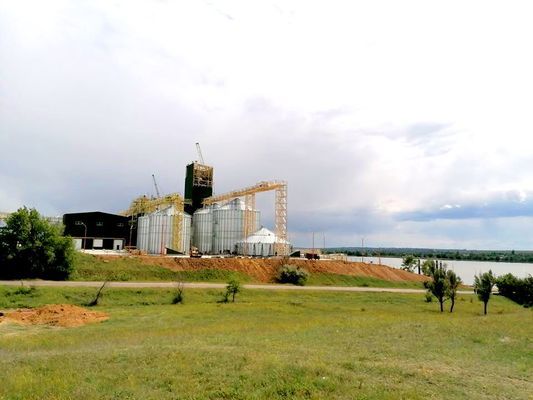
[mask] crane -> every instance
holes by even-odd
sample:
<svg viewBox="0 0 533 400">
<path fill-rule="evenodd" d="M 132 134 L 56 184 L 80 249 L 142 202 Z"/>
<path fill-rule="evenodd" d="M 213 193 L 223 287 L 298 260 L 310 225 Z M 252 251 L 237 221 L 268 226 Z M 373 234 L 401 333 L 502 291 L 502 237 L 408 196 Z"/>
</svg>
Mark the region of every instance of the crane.
<svg viewBox="0 0 533 400">
<path fill-rule="evenodd" d="M 156 180 L 155 176 L 156 175 L 152 174 L 153 181 L 157 196 L 157 198 L 160 198 L 161 197 L 158 186 Z"/>
<path fill-rule="evenodd" d="M 197 141 L 196 144 L 196 146 L 199 158 L 200 164 L 204 165 L 204 161 L 201 150 L 200 145 Z"/>
</svg>

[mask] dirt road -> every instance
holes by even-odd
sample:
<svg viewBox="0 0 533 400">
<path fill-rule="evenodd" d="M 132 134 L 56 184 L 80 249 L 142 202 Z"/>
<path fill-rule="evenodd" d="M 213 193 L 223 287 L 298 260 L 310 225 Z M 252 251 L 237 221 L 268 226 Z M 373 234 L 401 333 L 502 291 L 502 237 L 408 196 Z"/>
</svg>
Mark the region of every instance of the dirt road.
<svg viewBox="0 0 533 400">
<path fill-rule="evenodd" d="M 367 287 L 316 286 L 302 286 L 267 284 L 243 284 L 243 288 L 247 289 L 280 290 L 313 291 L 359 292 L 381 292 L 415 294 L 425 293 L 425 289 L 389 288 Z M 88 281 L 55 281 L 35 280 L 19 281 L 0 281 L 0 286 L 21 286 L 21 281 L 24 286 L 59 287 L 100 287 L 104 282 Z M 108 282 L 107 287 L 122 288 L 174 288 L 178 284 L 175 282 Z M 211 289 L 224 289 L 227 284 L 219 283 L 184 283 L 184 288 Z M 458 294 L 473 294 L 473 291 L 458 291 Z"/>
</svg>

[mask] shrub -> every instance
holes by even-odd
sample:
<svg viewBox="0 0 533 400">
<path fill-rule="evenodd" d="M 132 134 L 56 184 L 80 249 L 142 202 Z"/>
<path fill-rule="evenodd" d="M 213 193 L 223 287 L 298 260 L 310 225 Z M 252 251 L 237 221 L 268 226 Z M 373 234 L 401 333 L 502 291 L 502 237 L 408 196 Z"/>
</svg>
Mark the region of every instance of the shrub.
<svg viewBox="0 0 533 400">
<path fill-rule="evenodd" d="M 172 304 L 183 304 L 184 296 L 184 286 L 183 282 L 178 282 L 175 294 L 172 300 Z"/>
<path fill-rule="evenodd" d="M 283 265 L 278 272 L 277 282 L 282 283 L 288 283 L 301 286 L 305 285 L 309 277 L 309 272 L 302 268 L 289 265 Z"/>
<path fill-rule="evenodd" d="M 6 226 L 0 229 L 0 279 L 16 279 L 37 278 L 59 280 L 67 279 L 73 268 L 74 250 L 71 238 L 61 236 L 62 228 L 51 224 L 34 209 L 24 207 L 9 216 L 6 222 Z"/>
<path fill-rule="evenodd" d="M 533 277 L 530 275 L 522 280 L 509 273 L 505 275 L 501 276 L 496 279 L 496 285 L 500 294 L 519 304 L 529 307 L 533 307 Z"/>
<path fill-rule="evenodd" d="M 241 286 L 238 280 L 232 280 L 230 281 L 229 281 L 226 287 L 226 291 L 223 296 L 223 298 L 221 302 L 226 303 L 229 301 L 229 297 L 231 296 L 232 298 L 232 302 L 235 302 L 235 297 L 237 293 L 241 292 Z"/>
</svg>

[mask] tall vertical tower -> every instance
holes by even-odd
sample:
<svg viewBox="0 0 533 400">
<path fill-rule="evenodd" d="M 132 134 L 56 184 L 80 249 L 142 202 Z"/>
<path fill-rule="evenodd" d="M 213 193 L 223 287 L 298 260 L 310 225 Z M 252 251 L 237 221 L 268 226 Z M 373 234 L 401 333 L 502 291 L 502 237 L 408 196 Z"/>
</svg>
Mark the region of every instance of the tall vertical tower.
<svg viewBox="0 0 533 400">
<path fill-rule="evenodd" d="M 205 198 L 213 196 L 213 167 L 198 163 L 199 162 L 194 162 L 186 166 L 186 177 L 184 195 L 185 193 L 184 208 L 185 212 L 191 215 L 198 209 L 202 207 L 202 203 Z"/>
</svg>

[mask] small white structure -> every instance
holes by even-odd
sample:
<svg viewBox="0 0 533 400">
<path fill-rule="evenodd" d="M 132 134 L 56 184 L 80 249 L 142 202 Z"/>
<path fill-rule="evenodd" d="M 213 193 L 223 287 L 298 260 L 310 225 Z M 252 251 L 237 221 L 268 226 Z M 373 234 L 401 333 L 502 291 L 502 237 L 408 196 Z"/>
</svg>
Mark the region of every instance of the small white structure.
<svg viewBox="0 0 533 400">
<path fill-rule="evenodd" d="M 191 238 L 191 216 L 176 210 L 173 205 L 164 209 L 138 218 L 137 244 L 137 248 L 150 254 L 167 254 L 167 249 L 171 249 L 181 253 L 189 253 Z M 175 240 L 180 237 L 176 234 L 175 230 L 178 225 L 176 216 L 181 219 L 181 237 L 178 244 Z"/>
<path fill-rule="evenodd" d="M 246 254 L 252 256 L 263 256 L 265 257 L 277 255 L 275 247 L 276 243 L 280 244 L 285 247 L 285 253 L 289 255 L 292 247 L 288 241 L 278 238 L 273 232 L 263 227 L 260 230 L 249 236 L 243 241 L 237 242 L 237 250 L 239 254 Z"/>
</svg>

